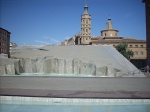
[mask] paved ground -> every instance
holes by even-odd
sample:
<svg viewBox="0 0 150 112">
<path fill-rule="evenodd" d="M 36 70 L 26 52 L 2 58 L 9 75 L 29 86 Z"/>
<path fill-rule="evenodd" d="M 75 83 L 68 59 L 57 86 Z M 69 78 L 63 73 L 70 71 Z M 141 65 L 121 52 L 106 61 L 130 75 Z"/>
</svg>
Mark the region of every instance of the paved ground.
<svg viewBox="0 0 150 112">
<path fill-rule="evenodd" d="M 6 76 L 0 76 L 0 95 L 9 95 L 14 96 L 12 95 L 21 96 L 32 96 L 53 97 L 69 97 L 96 98 L 150 98 L 150 78 L 87 78 L 59 77 L 52 77 L 46 76 L 40 77 L 42 76 L 37 77 L 33 76 L 22 76 L 24 77 L 18 76 L 13 77 L 9 76 L 5 77 Z"/>
<path fill-rule="evenodd" d="M 146 77 L 150 78 L 150 73 L 148 72 L 143 72 L 143 73 Z"/>
</svg>

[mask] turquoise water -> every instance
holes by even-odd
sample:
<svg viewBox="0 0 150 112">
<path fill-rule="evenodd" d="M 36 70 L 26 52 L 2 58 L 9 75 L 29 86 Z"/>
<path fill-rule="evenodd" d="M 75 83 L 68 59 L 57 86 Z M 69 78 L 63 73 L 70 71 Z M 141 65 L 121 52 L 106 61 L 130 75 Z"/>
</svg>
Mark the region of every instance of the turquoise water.
<svg viewBox="0 0 150 112">
<path fill-rule="evenodd" d="M 16 104 L 18 105 L 14 104 L 1 104 L 0 107 L 0 112 L 150 112 L 150 104 L 148 105 L 149 104 L 143 105 L 87 105 L 89 104 L 85 105 L 24 105 L 20 104 L 22 105 Z"/>
<path fill-rule="evenodd" d="M 28 97 L 10 96 L 0 96 L 0 112 L 150 112 L 150 99 L 93 99 L 75 98 L 55 98 L 37 97 Z"/>
</svg>

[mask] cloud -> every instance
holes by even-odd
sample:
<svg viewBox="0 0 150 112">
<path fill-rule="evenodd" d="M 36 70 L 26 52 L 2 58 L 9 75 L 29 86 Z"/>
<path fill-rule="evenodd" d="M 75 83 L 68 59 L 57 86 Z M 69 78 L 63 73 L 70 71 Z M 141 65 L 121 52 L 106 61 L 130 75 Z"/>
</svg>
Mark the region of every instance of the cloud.
<svg viewBox="0 0 150 112">
<path fill-rule="evenodd" d="M 127 14 L 123 15 L 123 17 L 128 18 L 132 16 L 134 14 L 132 13 L 125 13 Z"/>
<path fill-rule="evenodd" d="M 52 38 L 50 38 L 50 41 L 54 43 L 60 43 L 60 41 Z"/>
<path fill-rule="evenodd" d="M 35 40 L 36 43 L 45 44 L 43 45 L 48 45 L 51 44 L 46 41 L 36 40 Z"/>
<path fill-rule="evenodd" d="M 43 37 L 48 40 L 48 42 L 49 40 L 51 44 L 57 44 L 61 42 L 62 41 L 52 38 L 51 38 L 47 36 Z"/>
<path fill-rule="evenodd" d="M 67 40 L 71 38 L 72 37 L 67 36 L 69 37 L 65 37 L 66 40 L 67 38 Z"/>
</svg>

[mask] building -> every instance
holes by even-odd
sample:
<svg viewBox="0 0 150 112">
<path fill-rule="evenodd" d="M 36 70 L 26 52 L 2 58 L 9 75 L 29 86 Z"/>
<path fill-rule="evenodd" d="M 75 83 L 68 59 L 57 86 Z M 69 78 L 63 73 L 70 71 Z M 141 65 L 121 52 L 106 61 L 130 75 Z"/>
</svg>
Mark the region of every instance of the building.
<svg viewBox="0 0 150 112">
<path fill-rule="evenodd" d="M 91 16 L 88 12 L 88 8 L 87 3 L 84 7 L 84 12 L 81 16 L 81 34 L 77 34 L 72 38 L 68 39 L 70 40 L 64 40 L 66 41 L 62 42 L 62 45 L 111 45 L 115 47 L 117 45 L 124 42 L 128 44 L 128 49 L 132 50 L 134 52 L 134 56 L 133 57 L 132 56 L 130 61 L 138 68 L 142 68 L 146 66 L 146 59 L 147 55 L 146 48 L 146 41 L 144 40 L 139 40 L 132 38 L 127 38 L 118 35 L 119 30 L 113 29 L 113 25 L 112 24 L 110 16 L 106 24 L 106 28 L 107 29 L 99 31 L 101 32 L 100 36 L 91 36 Z"/>
<path fill-rule="evenodd" d="M 0 28 L 0 55 L 1 53 L 8 54 L 9 57 L 9 53 L 10 39 L 10 34 L 12 34 L 8 31 L 2 28 Z"/>
<path fill-rule="evenodd" d="M 10 42 L 10 49 L 17 47 L 17 44 L 13 42 Z"/>
<path fill-rule="evenodd" d="M 145 4 L 146 18 L 146 36 L 147 44 L 146 48 L 147 52 L 147 65 L 150 66 L 150 0 L 143 0 L 143 1 Z"/>
<path fill-rule="evenodd" d="M 118 36 L 118 32 L 120 31 L 113 29 L 111 19 L 109 18 L 108 17 L 107 28 L 106 30 L 102 30 L 101 32 L 101 36 L 94 37 L 93 35 L 91 38 L 91 43 L 89 44 L 96 45 L 105 45 L 105 44 L 114 46 L 114 47 L 120 43 L 127 43 L 128 45 L 128 49 L 132 50 L 134 52 L 134 56 L 132 57 L 131 58 L 131 62 L 135 63 L 139 63 L 139 65 L 137 67 L 139 68 L 146 65 L 146 53 L 147 55 L 146 48 L 146 41 L 144 40 L 139 40 L 132 38 L 127 38 Z"/>
<path fill-rule="evenodd" d="M 88 12 L 88 8 L 87 3 L 84 7 L 84 12 L 81 16 L 81 39 L 80 37 L 81 41 L 80 39 L 80 44 L 89 44 L 91 37 L 91 16 Z"/>
</svg>

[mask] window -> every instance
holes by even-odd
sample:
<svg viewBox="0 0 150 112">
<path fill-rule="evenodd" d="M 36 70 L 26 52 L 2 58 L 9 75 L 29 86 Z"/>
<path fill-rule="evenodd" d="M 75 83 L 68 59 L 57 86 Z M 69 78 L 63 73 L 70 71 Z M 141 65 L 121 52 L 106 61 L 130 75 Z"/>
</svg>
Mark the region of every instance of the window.
<svg viewBox="0 0 150 112">
<path fill-rule="evenodd" d="M 88 20 L 86 20 L 86 24 L 88 24 Z"/>
<path fill-rule="evenodd" d="M 86 32 L 88 32 L 88 29 L 86 29 Z"/>
<path fill-rule="evenodd" d="M 135 47 L 138 47 L 138 45 L 135 45 Z"/>
<path fill-rule="evenodd" d="M 135 51 L 135 55 L 138 55 L 138 51 Z"/>
<path fill-rule="evenodd" d="M 129 46 L 132 47 L 132 45 Z"/>
<path fill-rule="evenodd" d="M 143 47 L 143 45 L 140 46 Z"/>
<path fill-rule="evenodd" d="M 141 51 L 141 55 L 144 55 L 143 51 Z"/>
</svg>

